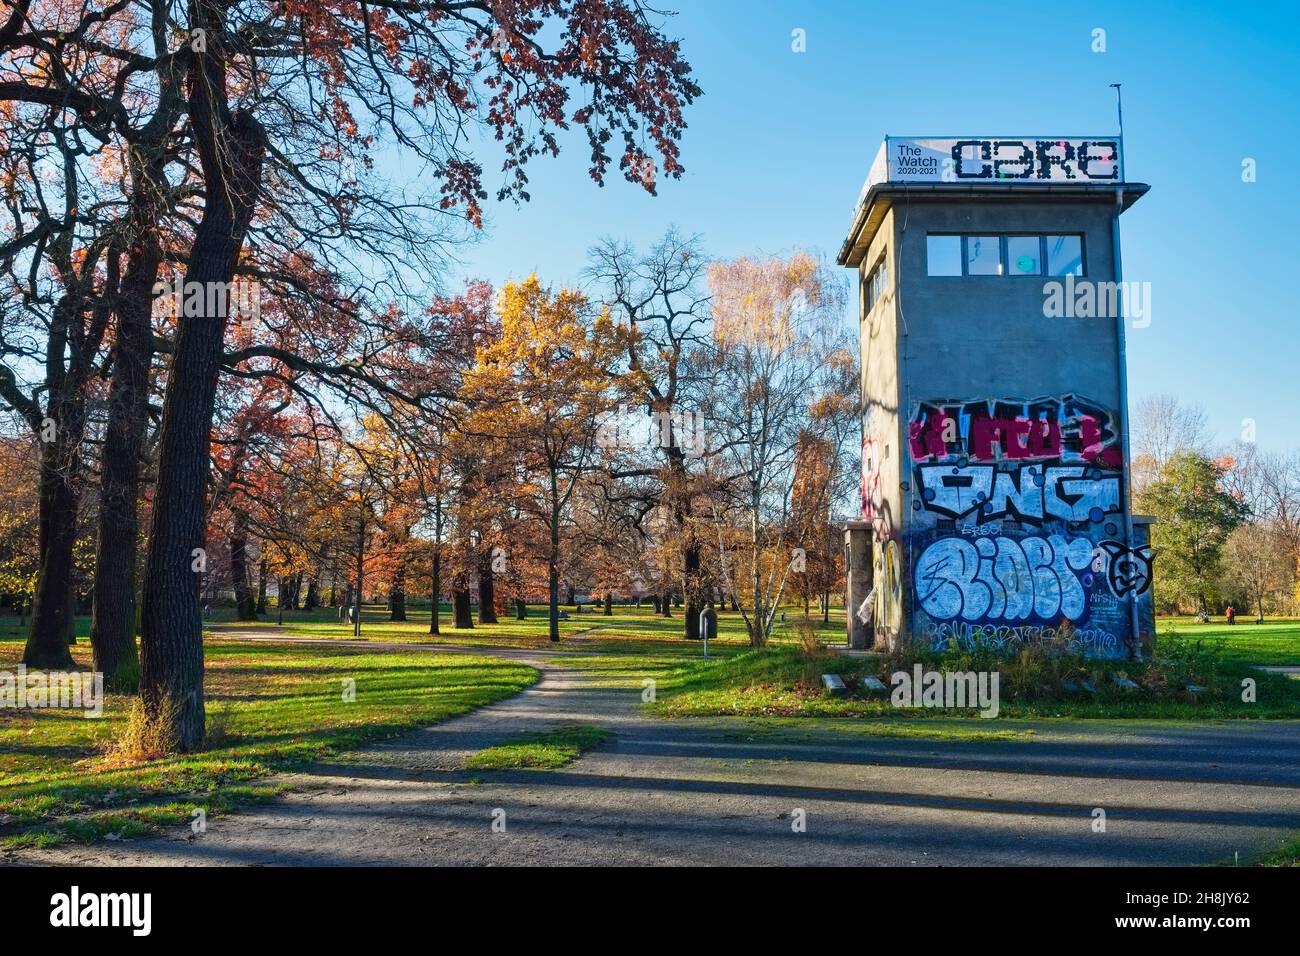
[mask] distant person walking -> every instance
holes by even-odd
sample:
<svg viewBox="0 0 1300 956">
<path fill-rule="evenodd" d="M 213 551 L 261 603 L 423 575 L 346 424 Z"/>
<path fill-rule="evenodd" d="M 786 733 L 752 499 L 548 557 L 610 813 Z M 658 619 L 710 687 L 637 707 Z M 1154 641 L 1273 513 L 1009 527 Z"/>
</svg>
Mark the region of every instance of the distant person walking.
<svg viewBox="0 0 1300 956">
<path fill-rule="evenodd" d="M 1235 625 L 1235 609 L 1231 606 L 1226 607 L 1226 617 L 1228 625 Z"/>
</svg>

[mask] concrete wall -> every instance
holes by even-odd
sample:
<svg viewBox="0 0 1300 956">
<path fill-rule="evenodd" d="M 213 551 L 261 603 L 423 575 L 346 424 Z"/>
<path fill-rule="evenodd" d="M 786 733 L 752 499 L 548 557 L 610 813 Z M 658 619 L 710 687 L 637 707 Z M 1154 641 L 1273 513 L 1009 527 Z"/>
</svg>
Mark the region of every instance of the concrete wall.
<svg viewBox="0 0 1300 956">
<path fill-rule="evenodd" d="M 926 276 L 926 237 L 928 233 L 1083 233 L 1086 278 L 1103 282 L 1115 279 L 1111 232 L 1114 202 L 1066 203 L 992 201 L 955 203 L 914 200 L 893 209 L 902 310 L 908 333 L 898 355 L 906 370 L 913 400 L 943 395 L 995 396 L 1012 391 L 1025 398 L 1074 390 L 1114 408 L 1119 404 L 1118 343 L 1113 319 L 1046 319 L 1043 315 L 1043 277 L 1000 276 L 932 277 Z"/>
<path fill-rule="evenodd" d="M 901 487 L 903 478 L 902 409 L 900 405 L 898 300 L 899 274 L 894 213 L 889 211 L 872 240 L 859 268 L 860 298 L 860 336 L 862 356 L 862 516 L 871 525 L 871 583 L 879 583 L 876 594 L 873 634 L 877 646 L 892 645 L 902 626 L 901 591 L 893 566 L 886 561 L 891 540 L 897 552 L 901 538 L 903 498 Z M 865 292 L 861 287 L 882 259 L 888 263 L 888 285 L 881 299 L 867 313 Z"/>
</svg>

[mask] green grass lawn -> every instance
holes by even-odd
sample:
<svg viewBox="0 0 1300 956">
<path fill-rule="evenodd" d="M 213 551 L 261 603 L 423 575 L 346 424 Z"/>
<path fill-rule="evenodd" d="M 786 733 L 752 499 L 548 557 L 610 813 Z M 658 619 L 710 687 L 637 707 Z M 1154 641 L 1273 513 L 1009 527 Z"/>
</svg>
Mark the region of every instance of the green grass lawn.
<svg viewBox="0 0 1300 956">
<path fill-rule="evenodd" d="M 1198 624 L 1193 617 L 1161 617 L 1157 619 L 1157 633 L 1163 637 L 1171 628 L 1181 639 L 1202 640 L 1207 643 L 1221 642 L 1221 653 L 1224 660 L 1245 664 L 1283 664 L 1300 665 L 1300 618 L 1267 618 L 1263 624 L 1254 624 L 1254 617 L 1238 614 L 1236 625 L 1228 626 L 1223 618 L 1215 618 L 1208 624 Z"/>
<path fill-rule="evenodd" d="M 516 621 L 512 615 L 502 615 L 498 624 L 476 624 L 472 629 L 454 629 L 445 607 L 440 616 L 441 634 L 429 635 L 429 608 L 427 604 L 408 607 L 406 622 L 390 622 L 388 610 L 382 605 L 367 605 L 362 608 L 362 639 L 373 641 L 498 646 L 542 647 L 549 644 L 546 607 L 530 606 L 526 620 Z M 586 604 L 580 613 L 570 606 L 562 608 L 569 616 L 558 623 L 562 641 L 575 639 L 602 649 L 627 650 L 628 641 L 679 641 L 683 626 L 683 609 L 673 608 L 670 618 L 655 614 L 649 603 L 641 607 L 615 605 L 611 616 L 605 616 L 601 607 Z M 339 623 L 337 607 L 306 611 L 285 611 L 282 633 L 292 636 L 352 640 L 353 625 Z M 230 608 L 217 608 L 212 611 L 206 627 L 213 635 L 229 630 L 269 629 L 273 633 L 278 618 L 274 609 L 258 622 L 235 622 Z M 711 645 L 747 646 L 748 640 L 741 615 L 725 611 L 718 616 L 718 637 Z M 775 642 L 794 640 L 790 625 L 800 613 L 790 608 L 787 622 L 778 624 Z M 842 640 L 843 623 L 833 610 L 830 623 L 823 626 L 829 640 Z M 697 642 L 684 645 L 699 648 Z"/>
<path fill-rule="evenodd" d="M 831 697 L 822 690 L 821 673 L 839 673 L 852 685 L 865 674 L 875 675 L 890 689 L 891 683 L 886 663 L 880 658 L 856 658 L 834 655 L 809 659 L 796 644 L 784 644 L 757 651 L 727 647 L 711 661 L 662 649 L 635 654 L 601 657 L 568 657 L 565 661 L 592 674 L 602 685 L 653 690 L 650 712 L 667 717 L 734 715 L 771 718 L 816 717 L 951 719 L 951 711 L 918 708 L 901 711 L 892 706 L 888 694 L 873 697 L 856 691 L 845 697 Z M 1100 664 L 1093 679 L 1097 695 L 1016 694 L 1013 662 L 1001 663 L 1000 716 L 1008 718 L 1062 717 L 1140 719 L 1300 718 L 1300 681 L 1262 672 L 1237 660 L 1220 660 L 1215 675 L 1206 689 L 1194 698 L 1177 682 L 1162 687 L 1158 674 L 1142 665 Z M 1110 673 L 1123 673 L 1142 686 L 1136 691 L 1125 691 L 1110 684 Z M 1247 677 L 1256 682 L 1257 698 L 1253 704 L 1240 700 L 1240 682 Z M 974 722 L 991 726 L 991 722 L 976 717 Z"/>
<path fill-rule="evenodd" d="M 188 822 L 195 807 L 215 815 L 234 805 L 271 796 L 273 789 L 256 782 L 275 772 L 295 769 L 324 756 L 452 717 L 518 693 L 537 679 L 537 671 L 524 665 L 476 656 L 449 656 L 210 640 L 205 649 L 209 748 L 200 754 L 131 761 L 117 756 L 112 745 L 126 721 L 131 698 L 108 695 L 103 719 L 89 719 L 71 711 L 27 710 L 0 712 L 0 845 L 48 845 L 63 840 L 132 835 L 165 823 Z M 0 670 L 13 670 L 21 657 L 22 643 L 0 640 Z M 82 642 L 73 649 L 78 665 L 89 666 L 89 647 Z M 355 681 L 355 702 L 344 701 L 344 680 Z"/>
</svg>

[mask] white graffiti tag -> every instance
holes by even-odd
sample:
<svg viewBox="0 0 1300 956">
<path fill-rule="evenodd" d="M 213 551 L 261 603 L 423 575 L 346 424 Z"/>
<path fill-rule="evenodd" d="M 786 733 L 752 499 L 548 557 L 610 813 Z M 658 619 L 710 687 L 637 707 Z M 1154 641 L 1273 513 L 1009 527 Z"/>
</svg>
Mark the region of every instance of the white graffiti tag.
<svg viewBox="0 0 1300 956">
<path fill-rule="evenodd" d="M 1086 595 L 1074 570 L 1086 569 L 1092 560 L 1094 546 L 1090 540 L 1053 535 L 1046 538 L 981 538 L 973 542 L 958 538 L 941 538 L 927 547 L 916 564 L 916 594 L 924 610 L 936 620 L 1022 621 L 1030 618 L 1079 620 L 1086 612 Z"/>
</svg>

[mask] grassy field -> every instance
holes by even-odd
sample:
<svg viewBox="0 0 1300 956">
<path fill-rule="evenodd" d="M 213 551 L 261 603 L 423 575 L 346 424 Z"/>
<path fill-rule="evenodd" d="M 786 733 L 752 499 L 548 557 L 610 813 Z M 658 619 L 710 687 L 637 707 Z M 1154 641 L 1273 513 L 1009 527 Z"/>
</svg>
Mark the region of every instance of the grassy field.
<svg viewBox="0 0 1300 956">
<path fill-rule="evenodd" d="M 1288 619 L 1257 625 L 1196 624 L 1190 617 L 1159 621 L 1158 660 L 1174 660 L 1180 649 L 1196 661 L 1165 668 L 1119 664 L 1099 667 L 1091 678 L 1097 694 L 1016 693 L 1019 686 L 1028 683 L 1013 663 L 998 664 L 1003 673 L 1001 716 L 1022 718 L 1053 717 L 1159 719 L 1300 718 L 1300 681 L 1260 672 L 1254 664 L 1300 662 L 1300 620 Z M 569 663 L 595 673 L 607 686 L 645 687 L 647 679 L 654 682 L 655 700 L 650 709 L 661 716 L 741 715 L 759 717 L 845 717 L 874 718 L 899 715 L 888 699 L 855 693 L 837 699 L 823 693 L 821 673 L 840 673 L 852 684 L 869 672 L 890 686 L 889 673 L 879 660 L 831 656 L 809 659 L 787 633 L 766 651 L 750 652 L 740 635 L 711 651 L 712 662 L 701 662 L 699 649 L 662 642 L 657 648 L 643 641 L 621 642 L 626 655 L 596 659 L 568 658 Z M 1256 681 L 1259 695 L 1254 703 L 1241 701 L 1240 686 L 1245 677 Z M 1126 691 L 1111 684 L 1112 673 L 1128 677 L 1141 685 L 1138 691 Z M 919 709 L 908 713 L 921 719 L 951 716 L 941 711 Z M 1182 687 L 1188 679 L 1207 688 L 1193 696 Z M 823 640 L 838 640 L 838 624 L 823 630 Z"/>
<path fill-rule="evenodd" d="M 162 824 L 189 822 L 195 808 L 216 815 L 233 805 L 263 799 L 274 792 L 257 781 L 277 771 L 294 769 L 323 756 L 453 717 L 520 692 L 537 679 L 537 672 L 526 666 L 478 656 L 453 656 L 213 641 L 206 646 L 206 682 L 210 748 L 197 755 L 131 760 L 117 753 L 113 744 L 128 719 L 130 698 L 108 695 L 103 719 L 89 719 L 71 711 L 29 710 L 0 712 L 0 845 L 48 845 L 68 838 L 86 840 L 129 836 Z M 13 670 L 21 655 L 21 642 L 0 640 L 0 670 Z M 89 665 L 89 649 L 83 642 L 73 650 L 78 664 Z M 355 701 L 344 701 L 345 681 L 355 681 Z"/>
<path fill-rule="evenodd" d="M 566 661 L 595 675 L 603 685 L 647 688 L 646 680 L 653 681 L 652 713 L 666 717 L 733 715 L 772 718 L 809 717 L 950 719 L 952 711 L 920 708 L 901 712 L 891 704 L 888 694 L 872 696 L 855 688 L 862 675 L 872 674 L 890 688 L 889 664 L 880 658 L 853 658 L 837 655 L 809 658 L 796 645 L 786 644 L 759 651 L 742 650 L 704 662 L 698 656 L 659 652 L 594 658 L 573 656 Z M 1015 663 L 1000 664 L 1001 718 L 1096 718 L 1153 719 L 1300 718 L 1300 681 L 1263 672 L 1239 663 L 1221 662 L 1214 677 L 1198 676 L 1208 688 L 1194 697 L 1153 669 L 1132 665 L 1099 666 L 1092 679 L 1098 693 L 1062 695 L 1047 692 L 1017 691 Z M 822 673 L 839 673 L 853 689 L 846 697 L 826 695 L 820 682 Z M 1122 690 L 1108 681 L 1110 672 L 1122 673 L 1141 685 L 1137 691 Z M 1242 702 L 1239 690 L 1243 677 L 1256 681 L 1258 695 L 1255 703 Z M 952 670 L 978 669 L 949 665 Z"/>
<path fill-rule="evenodd" d="M 472 629 L 455 630 L 445 609 L 441 615 L 441 634 L 429 635 L 429 610 L 427 605 L 408 608 L 408 621 L 390 622 L 387 609 L 380 604 L 362 607 L 362 640 L 390 642 L 494 646 L 541 647 L 549 645 L 546 607 L 529 606 L 527 619 L 520 621 L 503 614 L 498 624 L 476 624 Z M 629 651 L 629 642 L 679 641 L 683 623 L 683 609 L 673 607 L 671 617 L 656 615 L 649 604 L 641 608 L 615 605 L 612 616 L 605 616 L 602 609 L 588 604 L 579 613 L 572 607 L 561 608 L 569 616 L 558 623 L 562 641 L 573 639 L 605 649 Z M 282 633 L 299 637 L 352 639 L 352 625 L 339 623 L 337 609 L 285 612 Z M 206 626 L 214 635 L 230 630 L 276 629 L 277 615 L 273 612 L 258 622 L 235 622 L 229 609 L 214 609 Z M 741 615 L 725 612 L 719 615 L 717 640 L 710 645 L 747 646 L 748 641 Z M 828 640 L 843 640 L 843 623 L 832 613 L 831 623 L 823 627 Z M 779 642 L 795 639 L 788 625 L 799 613 L 792 609 L 787 613 L 788 623 L 779 625 L 774 639 Z M 698 650 L 699 644 L 686 644 Z"/>
<path fill-rule="evenodd" d="M 1158 651 L 1167 646 L 1169 636 L 1216 646 L 1223 661 L 1238 664 L 1300 664 L 1300 618 L 1271 618 L 1257 626 L 1249 616 L 1239 616 L 1237 624 L 1229 628 L 1221 617 L 1203 626 L 1190 617 L 1162 617 L 1157 620 Z M 442 633 L 437 636 L 428 635 L 429 609 L 427 604 L 409 607 L 407 622 L 391 622 L 383 605 L 363 606 L 362 640 L 382 642 L 452 644 L 485 646 L 545 647 L 548 643 L 545 607 L 529 606 L 529 617 L 522 622 L 503 615 L 500 623 L 466 630 L 454 630 L 445 607 L 441 615 Z M 670 619 L 655 615 L 648 604 L 641 608 L 615 605 L 613 616 L 606 617 L 600 608 L 588 604 L 580 614 L 567 607 L 569 618 L 560 622 L 561 641 L 573 640 L 600 650 L 634 653 L 681 650 L 688 656 L 700 654 L 699 644 L 681 642 L 682 610 L 674 607 Z M 213 608 L 206 628 L 216 637 L 229 630 L 278 632 L 291 636 L 352 640 L 352 626 L 338 623 L 338 610 L 333 608 L 286 612 L 283 628 L 277 628 L 275 608 L 258 622 L 234 622 L 232 608 Z M 724 611 L 719 616 L 719 637 L 711 643 L 711 653 L 723 655 L 749 646 L 740 615 Z M 843 641 L 842 609 L 832 609 L 830 624 L 818 626 L 825 642 Z M 11 616 L 0 618 L 0 642 L 21 640 L 26 633 Z M 788 623 L 778 626 L 774 644 L 794 643 L 795 638 L 788 624 L 801 613 L 792 607 L 787 613 Z M 89 617 L 76 618 L 78 638 L 85 639 L 89 630 Z"/>
<path fill-rule="evenodd" d="M 1172 629 L 1181 638 L 1221 644 L 1221 653 L 1224 660 L 1245 664 L 1281 664 L 1300 665 L 1300 618 L 1267 618 L 1263 624 L 1255 624 L 1253 617 L 1238 615 L 1236 625 L 1228 626 L 1222 618 L 1212 619 L 1209 624 L 1199 624 L 1191 617 L 1161 617 L 1157 619 L 1157 633 L 1163 635 Z"/>
</svg>

